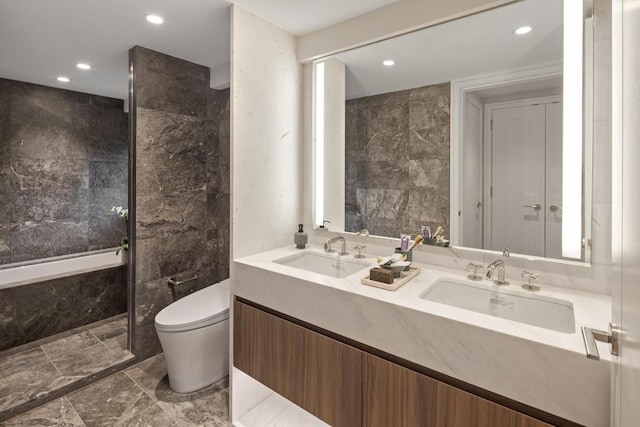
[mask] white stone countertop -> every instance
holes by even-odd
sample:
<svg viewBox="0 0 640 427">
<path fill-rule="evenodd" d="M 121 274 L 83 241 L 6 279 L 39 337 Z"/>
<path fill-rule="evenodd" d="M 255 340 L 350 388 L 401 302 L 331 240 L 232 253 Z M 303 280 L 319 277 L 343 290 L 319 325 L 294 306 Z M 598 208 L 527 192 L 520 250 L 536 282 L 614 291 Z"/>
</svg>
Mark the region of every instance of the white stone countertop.
<svg viewBox="0 0 640 427">
<path fill-rule="evenodd" d="M 474 385 L 578 423 L 589 426 L 609 426 L 611 356 L 607 345 L 598 343 L 601 361 L 587 360 L 580 326 L 606 330 L 611 316 L 611 301 L 609 296 L 540 284 L 536 296 L 560 299 L 572 302 L 575 316 L 575 333 L 562 333 L 421 299 L 419 295 L 443 277 L 475 284 L 482 283 L 489 289 L 527 296 L 533 293 L 521 289 L 522 280 L 510 280 L 511 286 L 499 287 L 487 281 L 473 282 L 466 278 L 467 272 L 415 263 L 422 271 L 420 275 L 394 292 L 360 284 L 360 279 L 369 274 L 366 268 L 345 278 L 335 278 L 272 262 L 278 259 L 303 252 L 293 245 L 235 260 L 232 287 L 233 294 L 349 338 Z M 324 253 L 318 246 L 310 245 L 303 251 Z M 375 266 L 375 257 L 369 256 L 364 260 Z M 346 255 L 345 259 L 354 260 L 353 255 Z"/>
</svg>

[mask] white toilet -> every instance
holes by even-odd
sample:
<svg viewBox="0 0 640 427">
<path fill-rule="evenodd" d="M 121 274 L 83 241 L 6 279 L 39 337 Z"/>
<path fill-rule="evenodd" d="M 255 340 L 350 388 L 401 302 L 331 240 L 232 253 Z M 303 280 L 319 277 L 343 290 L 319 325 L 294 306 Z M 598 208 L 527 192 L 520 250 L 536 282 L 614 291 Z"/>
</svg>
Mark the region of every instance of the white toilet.
<svg viewBox="0 0 640 427">
<path fill-rule="evenodd" d="M 166 358 L 170 388 L 178 393 L 189 393 L 207 386 L 227 376 L 229 367 L 229 290 L 219 285 L 213 285 L 198 291 L 171 304 L 160 311 L 155 318 L 155 327 Z"/>
</svg>

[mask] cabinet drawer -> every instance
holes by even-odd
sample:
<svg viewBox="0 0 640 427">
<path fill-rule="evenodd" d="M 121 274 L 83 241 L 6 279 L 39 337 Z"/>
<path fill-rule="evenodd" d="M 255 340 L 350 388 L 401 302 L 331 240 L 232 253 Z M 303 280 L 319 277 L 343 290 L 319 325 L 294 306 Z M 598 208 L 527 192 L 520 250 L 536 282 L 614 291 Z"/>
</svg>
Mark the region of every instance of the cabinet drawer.
<svg viewBox="0 0 640 427">
<path fill-rule="evenodd" d="M 234 301 L 234 366 L 327 423 L 336 427 L 352 427 L 361 425 L 361 398 L 362 388 L 361 351 L 337 341 L 238 301 Z"/>
</svg>

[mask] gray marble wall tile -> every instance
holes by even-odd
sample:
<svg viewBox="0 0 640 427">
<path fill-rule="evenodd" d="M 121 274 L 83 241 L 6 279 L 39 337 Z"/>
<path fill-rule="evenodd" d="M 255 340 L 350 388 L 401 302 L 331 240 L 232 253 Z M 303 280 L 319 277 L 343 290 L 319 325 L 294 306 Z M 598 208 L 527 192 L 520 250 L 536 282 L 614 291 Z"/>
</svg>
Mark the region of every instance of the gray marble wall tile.
<svg viewBox="0 0 640 427">
<path fill-rule="evenodd" d="M 0 252 L 0 264 L 33 259 L 43 256 L 55 256 L 114 246 L 121 239 L 120 233 L 114 242 L 111 222 L 92 216 L 90 188 L 97 187 L 119 189 L 120 205 L 126 207 L 127 193 L 128 129 L 128 115 L 122 111 L 123 101 L 26 83 L 0 79 L 0 193 L 4 206 L 10 206 L 12 214 L 8 222 L 2 220 L 3 214 L 0 210 L 0 241 L 9 248 Z"/>
<path fill-rule="evenodd" d="M 364 227 L 368 228 L 372 234 L 395 237 L 402 233 L 419 233 L 421 225 L 443 226 L 448 235 L 449 211 L 449 157 L 450 83 L 436 85 L 351 100 L 346 103 L 346 145 L 345 150 L 346 166 L 345 211 L 347 231 L 356 231 Z"/>
<path fill-rule="evenodd" d="M 93 188 L 116 188 L 126 190 L 128 185 L 128 163 L 125 161 L 91 161 L 89 164 L 89 186 Z"/>
<path fill-rule="evenodd" d="M 137 196 L 137 223 L 138 227 L 137 238 L 142 239 L 155 238 L 184 233 L 205 230 L 208 222 L 207 211 L 207 195 L 202 191 L 179 192 L 181 193 L 168 194 L 156 193 L 148 195 Z"/>
<path fill-rule="evenodd" d="M 23 344 L 125 312 L 127 308 L 126 285 L 126 266 L 104 270 L 0 290 L 0 350 Z"/>
<path fill-rule="evenodd" d="M 202 267 L 207 260 L 203 256 L 206 252 L 206 233 L 193 231 L 183 233 L 141 240 L 137 241 L 137 250 L 136 277 L 137 283 L 141 283 L 175 275 L 190 270 L 197 270 Z M 137 304 L 142 303 L 137 300 Z"/>
<path fill-rule="evenodd" d="M 228 277 L 228 263 L 230 144 L 229 135 L 229 91 L 216 91 L 209 88 L 209 69 L 142 48 L 135 47 L 132 56 L 136 72 L 133 83 L 137 104 L 135 109 L 136 195 L 136 254 L 135 312 L 136 322 L 133 351 L 140 360 L 160 351 L 153 323 L 155 315 L 172 301 Z M 167 286 L 166 277 L 186 278 L 198 273 L 199 279 L 172 292 Z"/>
<path fill-rule="evenodd" d="M 57 221 L 55 220 L 77 222 L 86 221 L 89 217 L 89 193 L 88 189 L 44 188 L 46 189 L 26 190 L 17 190 L 12 193 L 11 214 L 11 221 L 16 224 L 28 222 Z"/>
<path fill-rule="evenodd" d="M 39 222 L 27 222 L 11 225 L 10 235 L 11 262 L 20 262 L 28 260 L 44 258 L 65 254 L 84 252 L 87 248 L 88 221 L 52 221 L 46 220 Z"/>
</svg>

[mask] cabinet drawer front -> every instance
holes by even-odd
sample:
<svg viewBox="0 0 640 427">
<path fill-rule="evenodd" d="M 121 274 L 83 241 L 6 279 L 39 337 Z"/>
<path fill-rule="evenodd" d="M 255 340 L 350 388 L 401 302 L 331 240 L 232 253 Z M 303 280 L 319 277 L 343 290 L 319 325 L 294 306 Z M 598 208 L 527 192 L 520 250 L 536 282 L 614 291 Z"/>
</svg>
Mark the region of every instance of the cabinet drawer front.
<svg viewBox="0 0 640 427">
<path fill-rule="evenodd" d="M 363 400 L 363 426 L 374 427 L 407 427 L 411 426 L 432 427 L 549 427 L 550 425 L 520 413 L 451 386 L 383 359 L 365 353 L 362 358 Z"/>
<path fill-rule="evenodd" d="M 267 313 L 241 302 L 234 301 L 234 366 L 246 373 L 284 397 L 331 425 L 337 427 L 361 426 L 361 397 L 362 389 L 361 362 L 362 352 L 342 343 Z"/>
</svg>

